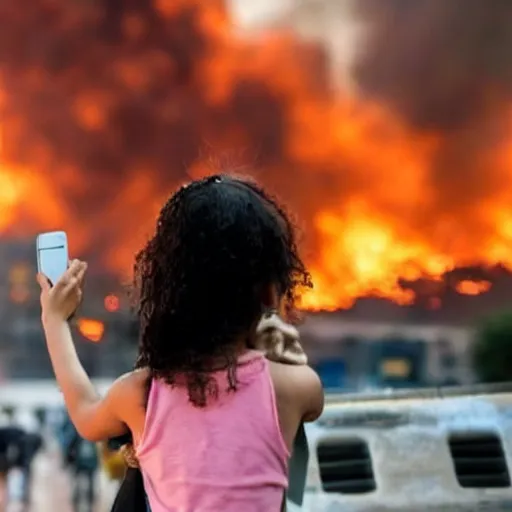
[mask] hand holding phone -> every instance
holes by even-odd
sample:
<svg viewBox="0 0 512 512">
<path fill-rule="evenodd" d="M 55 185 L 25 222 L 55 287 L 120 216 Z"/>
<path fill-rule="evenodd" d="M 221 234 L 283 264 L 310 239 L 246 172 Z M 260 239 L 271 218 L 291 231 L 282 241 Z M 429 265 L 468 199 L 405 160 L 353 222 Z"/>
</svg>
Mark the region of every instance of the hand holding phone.
<svg viewBox="0 0 512 512">
<path fill-rule="evenodd" d="M 83 282 L 87 268 L 87 264 L 78 260 L 73 260 L 63 276 L 57 280 L 56 284 L 52 287 L 48 279 L 42 273 L 38 274 L 38 282 L 41 288 L 41 295 L 40 299 L 41 303 L 43 325 L 47 321 L 52 321 L 57 320 L 58 322 L 67 321 L 73 316 L 80 304 L 82 299 L 82 290 Z"/>
<path fill-rule="evenodd" d="M 87 267 L 85 263 L 76 260 L 69 265 L 68 245 L 66 233 L 62 231 L 41 233 L 37 238 L 36 244 L 37 252 L 38 281 L 42 289 L 41 302 L 43 310 L 43 317 L 53 316 L 63 316 L 64 321 L 70 319 L 81 301 L 82 291 L 82 282 Z M 68 279 L 60 279 L 67 275 Z"/>
</svg>

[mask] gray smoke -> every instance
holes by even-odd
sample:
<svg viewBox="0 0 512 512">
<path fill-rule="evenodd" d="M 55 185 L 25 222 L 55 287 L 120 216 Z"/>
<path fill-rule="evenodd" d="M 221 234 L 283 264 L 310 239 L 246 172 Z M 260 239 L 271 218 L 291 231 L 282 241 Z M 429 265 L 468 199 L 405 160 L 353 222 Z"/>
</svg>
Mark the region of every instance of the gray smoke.
<svg viewBox="0 0 512 512">
<path fill-rule="evenodd" d="M 430 219 L 442 216 L 464 229 L 461 219 L 472 218 L 472 229 L 488 230 L 486 225 L 471 214 L 476 204 L 491 197 L 503 186 L 501 171 L 492 167 L 490 158 L 508 135 L 505 124 L 512 94 L 512 2 L 508 0 L 360 0 L 355 2 L 358 17 L 367 24 L 367 33 L 354 69 L 354 76 L 363 94 L 389 106 L 416 131 L 436 134 L 441 141 L 429 172 L 429 178 L 437 194 L 432 212 L 415 221 L 416 226 L 427 234 L 436 227 L 430 223 Z"/>
<path fill-rule="evenodd" d="M 369 33 L 359 60 L 354 70 L 358 83 L 366 93 L 390 102 L 412 123 L 423 128 L 456 129 L 471 123 L 478 123 L 510 98 L 512 81 L 512 1 L 502 0 L 358 0 L 358 15 L 368 23 Z"/>
</svg>

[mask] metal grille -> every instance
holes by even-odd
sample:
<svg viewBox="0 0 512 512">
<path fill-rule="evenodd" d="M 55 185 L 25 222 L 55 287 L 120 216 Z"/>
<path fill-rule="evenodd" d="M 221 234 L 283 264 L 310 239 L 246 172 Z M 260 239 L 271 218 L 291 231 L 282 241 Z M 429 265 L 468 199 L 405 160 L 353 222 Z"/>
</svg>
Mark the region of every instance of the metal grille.
<svg viewBox="0 0 512 512">
<path fill-rule="evenodd" d="M 449 439 L 449 446 L 457 479 L 461 487 L 468 488 L 501 488 L 510 487 L 510 477 L 502 444 L 499 436 L 494 433 L 473 433 L 471 434 L 452 434 Z"/>
<path fill-rule="evenodd" d="M 333 440 L 320 442 L 317 447 L 317 453 L 323 489 L 329 493 L 358 494 L 367 493 L 375 490 L 376 488 L 370 452 L 366 442 L 359 439 L 353 440 Z"/>
</svg>

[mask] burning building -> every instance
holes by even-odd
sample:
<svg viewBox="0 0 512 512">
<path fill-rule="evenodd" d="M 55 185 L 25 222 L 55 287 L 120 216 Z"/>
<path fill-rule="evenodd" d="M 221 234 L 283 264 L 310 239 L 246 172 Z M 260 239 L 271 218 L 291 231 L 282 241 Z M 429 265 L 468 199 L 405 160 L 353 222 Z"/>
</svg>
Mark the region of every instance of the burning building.
<svg viewBox="0 0 512 512">
<path fill-rule="evenodd" d="M 34 0 L 29 11 L 17 2 L 0 2 L 3 27 L 0 37 L 0 236 L 13 240 L 32 236 L 38 231 L 57 228 L 68 230 L 72 252 L 123 280 L 130 271 L 134 252 L 149 234 L 159 206 L 179 182 L 220 168 L 236 169 L 241 166 L 288 202 L 304 232 L 304 249 L 316 287 L 303 298 L 303 307 L 310 310 L 349 309 L 362 298 L 379 298 L 404 306 L 442 312 L 454 295 L 508 298 L 500 280 L 512 266 L 512 127 L 510 105 L 512 5 L 478 0 L 432 1 L 362 0 L 340 11 L 325 9 L 334 35 L 337 15 L 340 27 L 356 27 L 357 37 L 339 38 L 334 46 L 304 23 L 298 29 L 309 38 L 296 35 L 301 16 L 243 35 L 222 0 L 95 0 L 90 2 Z M 334 89 L 331 76 L 339 63 L 352 87 Z M 335 2 L 316 2 L 318 10 Z M 346 58 L 331 60 L 343 50 Z"/>
<path fill-rule="evenodd" d="M 0 381 L 5 378 L 49 378 L 52 372 L 40 320 L 39 290 L 35 278 L 36 270 L 35 243 L 0 239 Z M 128 295 L 113 275 L 95 271 L 86 285 L 87 299 L 73 322 L 78 351 L 89 372 L 95 377 L 116 375 L 131 368 L 135 357 L 137 334 L 136 324 L 129 305 Z"/>
</svg>

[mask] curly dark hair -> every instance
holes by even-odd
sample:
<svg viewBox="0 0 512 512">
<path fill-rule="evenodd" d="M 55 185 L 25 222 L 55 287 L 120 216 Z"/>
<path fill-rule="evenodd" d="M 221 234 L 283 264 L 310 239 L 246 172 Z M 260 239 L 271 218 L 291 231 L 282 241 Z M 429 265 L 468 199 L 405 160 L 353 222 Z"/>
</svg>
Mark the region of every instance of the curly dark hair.
<svg viewBox="0 0 512 512">
<path fill-rule="evenodd" d="M 262 287 L 274 285 L 291 310 L 301 289 L 312 286 L 310 276 L 298 252 L 293 225 L 278 202 L 251 180 L 227 175 L 215 175 L 188 184 L 180 188 L 163 207 L 158 218 L 155 235 L 137 255 L 135 265 L 135 286 L 138 291 L 137 310 L 140 323 L 140 348 L 136 366 L 149 368 L 151 378 L 163 379 L 169 385 L 176 385 L 178 375 L 184 375 L 191 403 L 200 407 L 205 406 L 209 397 L 218 395 L 217 383 L 208 370 L 208 361 L 220 360 L 228 371 L 229 390 L 237 390 L 235 342 L 250 334 L 263 313 Z"/>
</svg>

